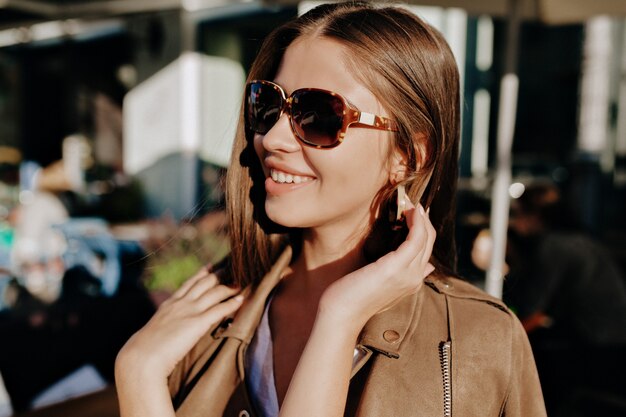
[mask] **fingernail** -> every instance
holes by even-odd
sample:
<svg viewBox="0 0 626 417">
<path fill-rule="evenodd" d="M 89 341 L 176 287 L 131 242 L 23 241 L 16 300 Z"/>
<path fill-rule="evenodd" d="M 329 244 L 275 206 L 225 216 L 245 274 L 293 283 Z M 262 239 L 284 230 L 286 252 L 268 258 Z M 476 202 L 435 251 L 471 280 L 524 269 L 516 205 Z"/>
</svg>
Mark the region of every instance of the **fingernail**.
<svg viewBox="0 0 626 417">
<path fill-rule="evenodd" d="M 244 295 L 240 294 L 238 294 L 238 295 L 234 297 L 234 300 L 238 302 L 242 302 L 244 299 Z"/>
<path fill-rule="evenodd" d="M 429 206 L 426 211 L 426 212 L 429 216 L 430 209 L 430 206 Z"/>
<path fill-rule="evenodd" d="M 418 207 L 419 211 L 420 214 L 422 215 L 426 214 L 425 213 L 423 206 L 422 207 L 421 202 Z"/>
</svg>

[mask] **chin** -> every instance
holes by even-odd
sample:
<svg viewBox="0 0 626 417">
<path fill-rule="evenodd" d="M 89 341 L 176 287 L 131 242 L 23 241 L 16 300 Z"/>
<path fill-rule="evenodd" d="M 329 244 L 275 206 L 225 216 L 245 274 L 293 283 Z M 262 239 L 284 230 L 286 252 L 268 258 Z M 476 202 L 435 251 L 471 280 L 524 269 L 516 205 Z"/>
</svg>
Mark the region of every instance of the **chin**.
<svg viewBox="0 0 626 417">
<path fill-rule="evenodd" d="M 277 207 L 266 203 L 265 208 L 267 217 L 273 222 L 281 226 L 289 228 L 302 228 L 311 226 L 311 219 L 301 210 L 296 207 L 287 207 L 284 205 Z"/>
<path fill-rule="evenodd" d="M 292 213 L 278 213 L 270 211 L 267 211 L 267 217 L 273 222 L 280 226 L 290 228 L 294 228 L 303 227 L 302 219 L 300 219 Z"/>
</svg>

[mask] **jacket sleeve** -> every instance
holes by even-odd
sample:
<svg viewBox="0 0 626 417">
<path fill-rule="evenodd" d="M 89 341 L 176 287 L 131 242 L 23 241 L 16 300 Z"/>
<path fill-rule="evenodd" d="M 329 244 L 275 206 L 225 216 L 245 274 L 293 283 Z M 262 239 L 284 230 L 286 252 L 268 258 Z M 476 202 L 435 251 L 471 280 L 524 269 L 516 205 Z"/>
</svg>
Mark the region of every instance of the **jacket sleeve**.
<svg viewBox="0 0 626 417">
<path fill-rule="evenodd" d="M 539 379 L 531 347 L 526 334 L 521 324 L 515 315 L 512 313 L 512 322 L 511 369 L 508 391 L 501 416 L 510 417 L 543 417 L 547 416 Z"/>
</svg>

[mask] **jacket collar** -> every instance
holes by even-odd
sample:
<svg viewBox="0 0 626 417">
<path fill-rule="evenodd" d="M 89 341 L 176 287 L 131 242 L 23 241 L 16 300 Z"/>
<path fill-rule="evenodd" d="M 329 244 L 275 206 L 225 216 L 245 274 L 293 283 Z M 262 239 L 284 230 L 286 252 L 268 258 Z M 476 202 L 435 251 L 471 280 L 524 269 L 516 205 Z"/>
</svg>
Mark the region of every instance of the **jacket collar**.
<svg viewBox="0 0 626 417">
<path fill-rule="evenodd" d="M 389 357 L 396 358 L 400 356 L 402 346 L 405 338 L 412 328 L 414 329 L 420 317 L 423 295 L 423 291 L 421 288 L 417 294 L 413 294 L 405 296 L 389 308 L 373 316 L 366 324 L 360 335 L 357 346 L 359 345 L 370 348 Z"/>
<path fill-rule="evenodd" d="M 423 285 L 417 294 L 408 295 L 389 308 L 375 315 L 367 322 L 360 335 L 356 346 L 369 348 L 392 358 L 398 358 L 406 335 L 417 324 L 421 311 L 424 290 Z M 236 338 L 249 344 L 262 317 L 267 299 L 271 292 L 280 281 L 284 270 L 291 262 L 292 250 L 289 245 L 283 252 L 269 271 L 255 288 L 247 288 L 245 292 L 246 300 L 238 312 L 234 322 L 219 336 Z"/>
</svg>

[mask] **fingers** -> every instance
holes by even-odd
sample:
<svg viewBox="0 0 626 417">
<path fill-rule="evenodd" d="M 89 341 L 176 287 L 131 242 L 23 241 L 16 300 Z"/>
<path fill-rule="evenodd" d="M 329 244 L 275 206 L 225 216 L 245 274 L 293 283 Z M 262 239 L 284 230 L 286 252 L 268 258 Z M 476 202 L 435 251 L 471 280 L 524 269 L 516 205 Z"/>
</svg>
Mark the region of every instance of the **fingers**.
<svg viewBox="0 0 626 417">
<path fill-rule="evenodd" d="M 190 278 L 185 281 L 172 296 L 172 298 L 180 298 L 184 296 L 189 290 L 193 285 L 202 279 L 207 277 L 209 274 L 207 269 L 203 268 Z"/>
<path fill-rule="evenodd" d="M 203 319 L 212 324 L 217 323 L 221 321 L 226 317 L 234 313 L 242 304 L 245 297 L 241 294 L 238 295 L 218 304 L 217 304 L 206 310 L 203 314 Z"/>
<path fill-rule="evenodd" d="M 241 291 L 237 288 L 233 288 L 226 286 L 222 285 L 218 285 L 209 289 L 203 294 L 195 300 L 196 308 L 200 311 L 204 311 L 213 307 L 223 302 L 231 297 L 235 296 Z"/>
<path fill-rule="evenodd" d="M 426 267 L 424 271 L 423 277 L 425 278 L 426 277 L 432 273 L 435 269 L 434 265 L 433 265 L 429 262 Z"/>
<path fill-rule="evenodd" d="M 417 267 L 425 265 L 429 262 L 431 256 L 435 241 L 436 237 L 436 231 L 434 227 L 430 221 L 428 211 L 424 213 L 423 218 L 424 220 L 423 225 L 425 233 L 422 250 L 416 255 L 414 259 L 411 263 L 411 267 Z"/>
<path fill-rule="evenodd" d="M 427 238 L 426 247 L 423 253 L 422 259 L 421 260 L 423 264 L 429 261 L 431 256 L 434 245 L 436 238 L 436 231 L 430 220 L 429 216 L 429 212 L 427 210 L 426 215 L 426 220 Z"/>
<path fill-rule="evenodd" d="M 185 298 L 195 300 L 201 297 L 203 297 L 206 292 L 214 288 L 219 284 L 217 276 L 214 274 L 210 274 L 199 280 L 192 285 L 184 296 Z"/>
<path fill-rule="evenodd" d="M 410 264 L 417 258 L 421 259 L 423 252 L 427 246 L 428 238 L 427 223 L 428 221 L 422 206 L 418 204 L 418 207 L 407 211 L 407 221 L 410 226 L 406 240 L 401 244 L 395 252 L 401 257 L 403 263 L 408 266 Z"/>
<path fill-rule="evenodd" d="M 177 292 L 171 299 L 172 302 L 185 304 L 192 312 L 200 313 L 225 300 L 236 295 L 240 292 L 240 288 L 223 285 L 219 285 L 218 279 L 215 274 L 204 275 L 199 277 L 195 276 L 189 279 L 185 284 L 189 283 L 186 292 Z"/>
<path fill-rule="evenodd" d="M 422 271 L 421 276 L 425 277 L 434 271 L 434 267 L 429 262 L 436 237 L 436 232 L 429 218 L 429 213 L 425 211 L 420 203 L 417 208 L 412 208 L 406 211 L 407 224 L 409 225 L 409 232 L 406 239 L 393 254 L 393 262 L 398 268 L 402 268 L 402 265 L 409 270 L 417 270 Z"/>
</svg>

